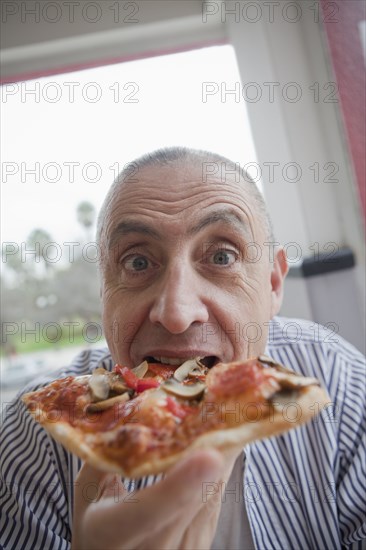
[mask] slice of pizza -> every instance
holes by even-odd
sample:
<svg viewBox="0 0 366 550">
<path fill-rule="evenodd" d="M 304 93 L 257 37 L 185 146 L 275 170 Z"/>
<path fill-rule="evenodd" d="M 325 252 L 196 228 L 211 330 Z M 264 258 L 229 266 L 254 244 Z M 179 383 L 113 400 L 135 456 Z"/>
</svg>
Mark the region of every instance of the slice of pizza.
<svg viewBox="0 0 366 550">
<path fill-rule="evenodd" d="M 200 358 L 185 361 L 181 366 L 175 366 L 144 362 L 134 369 L 116 364 L 113 373 L 98 367 L 91 375 L 59 379 L 37 391 L 26 394 L 22 398 L 29 412 L 47 431 L 67 449 L 101 470 L 117 473 L 131 478 L 164 472 L 193 449 L 214 448 L 225 450 L 242 447 L 254 441 L 279 434 L 307 422 L 331 400 L 316 379 L 298 375 L 264 355 L 250 360 L 218 364 L 209 369 Z"/>
</svg>

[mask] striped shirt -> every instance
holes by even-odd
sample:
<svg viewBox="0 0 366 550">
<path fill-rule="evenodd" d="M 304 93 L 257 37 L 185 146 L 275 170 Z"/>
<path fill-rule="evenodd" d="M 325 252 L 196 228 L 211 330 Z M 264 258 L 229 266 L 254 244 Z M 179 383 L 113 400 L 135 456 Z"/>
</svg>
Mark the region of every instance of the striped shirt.
<svg viewBox="0 0 366 550">
<path fill-rule="evenodd" d="M 310 423 L 281 435 L 245 446 L 245 465 L 241 487 L 253 540 L 257 549 L 366 549 L 366 405 L 365 400 L 366 378 L 364 358 L 356 349 L 341 338 L 310 322 L 276 317 L 270 324 L 266 353 L 300 374 L 317 377 L 330 395 L 331 403 Z M 7 550 L 66 549 L 70 547 L 73 505 L 73 485 L 82 462 L 52 439 L 32 418 L 18 399 L 6 406 L 1 435 L 1 510 L 0 545 Z M 111 370 L 112 362 L 108 350 L 88 350 L 79 355 L 71 366 L 59 372 L 57 376 L 88 374 L 99 365 Z M 131 491 L 138 490 L 156 481 L 154 476 L 134 481 L 125 481 Z M 302 412 L 294 405 L 283 410 L 290 421 Z M 52 380 L 45 378 L 26 387 L 23 392 L 39 388 Z"/>
</svg>

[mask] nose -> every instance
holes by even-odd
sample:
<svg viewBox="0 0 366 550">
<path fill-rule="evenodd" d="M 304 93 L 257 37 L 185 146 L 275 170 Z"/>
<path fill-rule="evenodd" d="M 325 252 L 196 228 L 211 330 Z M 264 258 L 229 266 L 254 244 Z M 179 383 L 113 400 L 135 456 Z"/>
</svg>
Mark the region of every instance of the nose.
<svg viewBox="0 0 366 550">
<path fill-rule="evenodd" d="M 209 318 L 209 312 L 203 300 L 205 282 L 195 273 L 193 268 L 185 263 L 184 260 L 168 268 L 156 292 L 155 298 L 151 308 L 149 317 L 151 322 L 155 324 L 159 324 L 172 334 L 180 334 L 184 332 L 194 323 L 207 323 Z"/>
</svg>

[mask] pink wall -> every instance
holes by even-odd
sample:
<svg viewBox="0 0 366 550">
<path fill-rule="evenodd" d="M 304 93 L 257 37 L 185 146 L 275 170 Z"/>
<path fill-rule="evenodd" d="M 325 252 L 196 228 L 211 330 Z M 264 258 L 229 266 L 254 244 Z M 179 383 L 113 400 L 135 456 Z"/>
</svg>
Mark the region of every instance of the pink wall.
<svg viewBox="0 0 366 550">
<path fill-rule="evenodd" d="M 328 41 L 331 59 L 335 76 L 339 87 L 340 104 L 345 128 L 345 132 L 357 180 L 358 190 L 365 224 L 366 222 L 366 196 L 365 183 L 366 173 L 365 154 L 366 146 L 365 137 L 366 115 L 365 105 L 366 101 L 365 86 L 365 62 L 363 56 L 361 40 L 358 26 L 359 22 L 366 19 L 366 3 L 362 0 L 339 0 L 335 1 L 321 0 L 321 4 L 323 16 L 323 22 Z"/>
</svg>

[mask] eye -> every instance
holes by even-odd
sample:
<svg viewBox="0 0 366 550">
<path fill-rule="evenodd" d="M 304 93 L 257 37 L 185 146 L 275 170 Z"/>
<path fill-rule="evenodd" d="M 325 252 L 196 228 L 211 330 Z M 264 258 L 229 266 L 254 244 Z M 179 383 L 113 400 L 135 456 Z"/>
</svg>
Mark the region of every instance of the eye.
<svg viewBox="0 0 366 550">
<path fill-rule="evenodd" d="M 131 271 L 138 272 L 146 270 L 149 266 L 149 262 L 145 256 L 135 254 L 128 257 L 123 261 L 123 265 L 126 270 Z"/>
<path fill-rule="evenodd" d="M 236 260 L 237 258 L 237 254 L 233 251 L 224 250 L 220 250 L 216 252 L 215 252 L 212 257 L 212 261 L 215 265 L 224 266 L 232 265 Z"/>
</svg>

